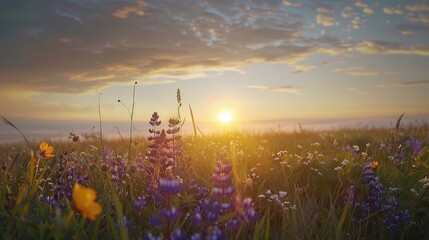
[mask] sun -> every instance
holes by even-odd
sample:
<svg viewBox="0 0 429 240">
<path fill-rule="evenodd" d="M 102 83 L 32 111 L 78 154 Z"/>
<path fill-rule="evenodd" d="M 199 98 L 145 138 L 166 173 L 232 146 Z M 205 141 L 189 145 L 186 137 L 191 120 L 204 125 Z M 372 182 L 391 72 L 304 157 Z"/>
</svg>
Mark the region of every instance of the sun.
<svg viewBox="0 0 429 240">
<path fill-rule="evenodd" d="M 221 112 L 218 117 L 220 122 L 225 123 L 229 123 L 231 122 L 233 117 L 232 118 L 232 113 L 228 111 L 223 111 L 225 112 Z"/>
</svg>

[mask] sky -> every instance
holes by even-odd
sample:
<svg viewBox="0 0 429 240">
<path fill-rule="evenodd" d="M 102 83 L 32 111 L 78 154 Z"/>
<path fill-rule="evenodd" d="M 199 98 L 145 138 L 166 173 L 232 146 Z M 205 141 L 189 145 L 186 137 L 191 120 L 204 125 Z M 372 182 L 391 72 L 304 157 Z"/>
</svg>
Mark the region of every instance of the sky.
<svg viewBox="0 0 429 240">
<path fill-rule="evenodd" d="M 429 1 L 396 0 L 374 1 L 329 0 L 313 1 L 283 0 L 167 0 L 0 0 L 0 114 L 17 123 L 26 131 L 40 134 L 49 127 L 59 127 L 64 133 L 69 129 L 92 129 L 98 121 L 97 103 L 100 103 L 102 120 L 112 126 L 125 124 L 130 118 L 127 108 L 131 109 L 134 83 L 136 82 L 134 120 L 145 123 L 156 110 L 165 122 L 171 117 L 177 117 L 176 89 L 180 88 L 182 95 L 182 116 L 190 123 L 189 108 L 191 104 L 197 123 L 216 122 L 220 111 L 231 111 L 235 124 L 252 121 L 278 124 L 283 121 L 302 122 L 311 120 L 315 122 L 330 119 L 377 118 L 398 116 L 404 112 L 409 116 L 427 117 L 429 112 Z M 10 127 L 0 123 L 0 136 L 10 136 Z"/>
</svg>

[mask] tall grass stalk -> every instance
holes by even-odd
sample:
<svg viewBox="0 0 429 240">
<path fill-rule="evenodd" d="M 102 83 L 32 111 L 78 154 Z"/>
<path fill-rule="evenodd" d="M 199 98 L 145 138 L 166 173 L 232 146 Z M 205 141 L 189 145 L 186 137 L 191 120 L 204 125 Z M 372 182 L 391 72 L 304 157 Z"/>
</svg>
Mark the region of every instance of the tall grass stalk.
<svg viewBox="0 0 429 240">
<path fill-rule="evenodd" d="M 195 121 L 192 109 L 190 103 L 189 106 L 192 122 L 194 134 L 194 138 L 196 139 L 197 137 L 197 133 Z"/>
<path fill-rule="evenodd" d="M 135 102 L 135 93 L 137 82 L 138 81 L 135 81 L 133 87 L 133 93 L 131 110 L 119 99 L 118 98 L 118 102 L 122 104 L 125 107 L 129 114 L 130 118 L 130 132 L 129 137 L 128 156 L 128 164 L 127 162 L 128 168 L 132 163 L 132 149 L 133 131 L 134 128 L 133 123 L 134 114 Z"/>
</svg>

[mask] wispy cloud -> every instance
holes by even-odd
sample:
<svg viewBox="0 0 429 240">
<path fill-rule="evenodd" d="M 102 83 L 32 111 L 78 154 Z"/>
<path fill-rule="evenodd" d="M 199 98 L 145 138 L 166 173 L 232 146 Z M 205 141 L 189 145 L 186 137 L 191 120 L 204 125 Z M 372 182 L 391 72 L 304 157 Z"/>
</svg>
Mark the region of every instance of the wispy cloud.
<svg viewBox="0 0 429 240">
<path fill-rule="evenodd" d="M 293 71 L 291 71 L 292 74 L 303 73 L 307 72 L 317 67 L 318 66 L 313 65 L 309 66 L 303 65 L 299 65 L 295 66 Z"/>
<path fill-rule="evenodd" d="M 50 90 L 58 92 L 74 92 L 84 89 L 107 86 L 125 81 L 153 82 L 157 76 L 161 82 L 165 78 L 175 81 L 203 77 L 210 71 L 230 71 L 227 69 L 239 69 L 253 63 L 268 62 L 294 65 L 314 54 L 321 55 L 341 55 L 346 49 L 344 42 L 332 36 L 311 37 L 301 34 L 305 29 L 303 20 L 295 14 L 291 7 L 302 7 L 298 1 L 270 2 L 263 5 L 251 4 L 244 6 L 235 3 L 221 4 L 217 1 L 211 1 L 201 5 L 199 1 L 158 1 L 149 3 L 145 1 L 121 1 L 114 4 L 107 4 L 102 1 L 87 1 L 75 0 L 66 2 L 60 1 L 53 3 L 53 11 L 38 15 L 37 9 L 27 8 L 25 15 L 37 15 L 32 24 L 45 31 L 29 31 L 34 34 L 23 37 L 19 33 L 33 28 L 18 24 L 7 34 L 0 33 L 5 39 L 0 44 L 2 55 L 0 59 L 0 78 L 4 84 L 39 91 Z M 321 25 L 335 25 L 339 22 L 329 17 L 321 18 Z M 306 72 L 309 68 L 298 68 L 295 72 Z M 13 19 L 4 19 L 14 25 Z M 325 11 L 330 11 L 327 5 Z"/>
<path fill-rule="evenodd" d="M 408 5 L 404 7 L 409 11 L 415 12 L 418 11 L 429 11 L 429 4 L 416 4 L 412 5 Z"/>
<path fill-rule="evenodd" d="M 144 10 L 148 7 L 148 4 L 146 2 L 142 1 L 136 1 L 136 4 L 133 6 L 125 6 L 118 9 L 113 12 L 112 16 L 119 18 L 124 19 L 128 18 L 131 14 L 135 14 L 139 16 L 143 16 L 145 14 Z"/>
<path fill-rule="evenodd" d="M 293 86 L 284 86 L 270 87 L 262 85 L 249 85 L 248 88 L 254 89 L 258 89 L 270 92 L 279 92 L 290 93 L 299 95 L 301 94 L 300 91 L 301 87 Z"/>
<path fill-rule="evenodd" d="M 400 74 L 400 72 L 390 71 L 383 72 L 377 71 L 351 71 L 346 73 L 351 76 L 376 76 L 389 75 Z"/>
<path fill-rule="evenodd" d="M 401 87 L 405 87 L 422 86 L 429 86 L 429 80 L 424 80 L 420 81 L 412 81 L 404 82 L 406 81 L 402 82 L 394 83 L 393 86 Z"/>
<path fill-rule="evenodd" d="M 316 8 L 316 10 L 318 13 L 325 14 L 331 14 L 335 13 L 335 9 L 333 7 L 327 6 L 320 6 Z"/>
<path fill-rule="evenodd" d="M 328 16 L 321 15 L 317 15 L 316 18 L 316 23 L 325 26 L 335 26 L 339 25 L 339 23 L 335 18 Z"/>
<path fill-rule="evenodd" d="M 360 43 L 356 46 L 356 50 L 364 54 L 389 54 L 406 55 L 410 55 L 429 56 L 429 45 L 406 45 L 402 44 L 383 41 L 368 40 Z"/>
<path fill-rule="evenodd" d="M 403 88 L 408 87 L 424 87 L 429 86 L 429 80 L 424 80 L 420 81 L 406 81 L 398 82 L 387 84 L 381 84 L 377 85 L 377 87 L 382 88 L 399 87 Z"/>
<path fill-rule="evenodd" d="M 358 14 L 352 6 L 347 6 L 342 9 L 341 16 L 344 18 L 350 18 L 357 15 Z"/>
<path fill-rule="evenodd" d="M 391 7 L 392 8 L 383 8 L 383 12 L 386 14 L 391 15 L 401 15 L 405 13 L 401 10 L 400 9 Z"/>
</svg>

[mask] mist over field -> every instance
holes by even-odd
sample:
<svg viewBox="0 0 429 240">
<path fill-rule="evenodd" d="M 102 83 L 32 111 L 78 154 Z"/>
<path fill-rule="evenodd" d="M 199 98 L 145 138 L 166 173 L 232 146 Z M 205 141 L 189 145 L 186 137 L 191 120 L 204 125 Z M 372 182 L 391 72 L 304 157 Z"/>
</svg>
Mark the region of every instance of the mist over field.
<svg viewBox="0 0 429 240">
<path fill-rule="evenodd" d="M 251 133 L 278 132 L 285 132 L 287 133 L 300 131 L 299 123 L 303 129 L 313 131 L 324 131 L 346 129 L 390 128 L 393 127 L 398 116 L 393 116 L 373 118 L 328 119 L 284 119 L 264 120 L 242 121 L 227 125 L 220 124 L 215 121 L 207 122 L 196 121 L 198 126 L 204 134 L 221 134 L 230 131 L 243 131 Z M 80 134 L 96 134 L 99 130 L 98 121 L 94 119 L 93 121 L 57 121 L 35 120 L 29 120 L 17 118 L 14 122 L 26 136 L 29 140 L 40 141 L 45 139 L 60 140 L 67 140 L 71 131 Z M 129 129 L 129 122 L 123 122 L 103 121 L 102 124 L 105 135 L 104 136 L 109 139 L 120 139 L 120 137 L 127 137 Z M 5 124 L 0 124 L 0 143 L 23 141 L 22 138 L 16 130 Z M 411 124 L 416 126 L 428 124 L 429 120 L 429 115 L 405 115 L 402 124 L 406 126 Z M 150 126 L 148 122 L 136 119 L 134 123 L 136 130 L 136 136 L 145 137 L 149 135 L 146 130 Z M 190 118 L 187 118 L 182 128 L 182 135 L 188 136 L 193 134 L 192 124 Z"/>
</svg>

